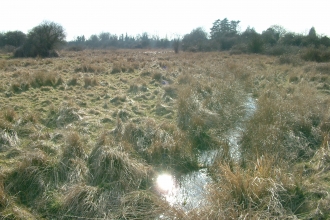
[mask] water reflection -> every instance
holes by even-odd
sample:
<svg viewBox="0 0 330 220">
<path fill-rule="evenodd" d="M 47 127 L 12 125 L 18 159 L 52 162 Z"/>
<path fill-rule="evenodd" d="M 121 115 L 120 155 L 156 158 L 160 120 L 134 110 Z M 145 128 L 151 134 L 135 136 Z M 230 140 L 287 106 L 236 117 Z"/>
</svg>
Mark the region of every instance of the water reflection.
<svg viewBox="0 0 330 220">
<path fill-rule="evenodd" d="M 210 182 L 210 178 L 207 174 L 207 169 L 200 169 L 200 170 L 176 177 L 172 175 L 168 174 L 162 174 L 157 177 L 156 183 L 158 192 L 163 196 L 170 205 L 179 207 L 186 211 L 189 211 L 203 204 L 205 190 L 206 185 Z"/>
<path fill-rule="evenodd" d="M 159 175 L 156 180 L 156 189 L 166 200 L 170 205 L 179 207 L 186 211 L 189 211 L 193 209 L 207 204 L 205 200 L 206 187 L 208 183 L 213 183 L 210 177 L 207 173 L 207 169 L 205 168 L 179 176 L 175 176 L 168 173 Z M 252 117 L 257 108 L 256 102 L 252 97 L 248 97 L 247 101 L 244 103 L 246 114 L 242 121 L 238 123 L 236 127 L 230 130 L 225 137 L 228 141 L 230 146 L 230 152 L 233 159 L 240 160 L 240 148 L 239 143 L 242 133 L 244 130 L 244 122 Z M 208 167 L 213 164 L 217 156 L 218 150 L 210 150 L 199 153 L 198 162 L 204 166 L 202 167 Z"/>
<path fill-rule="evenodd" d="M 174 179 L 171 175 L 167 174 L 162 174 L 157 177 L 157 185 L 161 191 L 167 192 L 172 191 L 175 187 Z"/>
<path fill-rule="evenodd" d="M 178 191 L 178 185 L 176 181 L 175 177 L 169 174 L 159 174 L 156 181 L 156 188 L 157 190 L 166 200 L 168 202 L 172 205 L 174 205 L 176 196 Z"/>
</svg>

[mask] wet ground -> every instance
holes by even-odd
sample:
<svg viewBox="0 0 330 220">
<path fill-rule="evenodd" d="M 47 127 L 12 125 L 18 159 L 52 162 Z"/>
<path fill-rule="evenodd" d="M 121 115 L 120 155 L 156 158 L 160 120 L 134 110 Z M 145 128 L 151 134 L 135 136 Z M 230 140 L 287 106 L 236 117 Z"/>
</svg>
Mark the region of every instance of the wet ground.
<svg viewBox="0 0 330 220">
<path fill-rule="evenodd" d="M 174 206 L 181 207 L 183 210 L 188 211 L 206 204 L 205 197 L 206 190 L 207 184 L 212 182 L 212 178 L 208 175 L 207 168 L 203 168 L 193 172 L 179 176 L 176 176 L 172 174 L 168 173 L 164 173 L 159 175 L 156 182 L 157 185 L 156 188 L 159 192 L 166 200 L 170 204 Z M 239 160 L 240 157 L 239 142 L 241 135 L 244 130 L 244 123 L 248 118 L 252 116 L 256 109 L 256 101 L 250 95 L 244 105 L 246 111 L 245 116 L 241 122 L 233 129 L 229 130 L 226 138 L 230 146 L 230 152 L 233 159 Z M 207 167 L 213 164 L 218 152 L 218 150 L 203 151 L 199 156 L 199 163 L 203 165 L 203 167 Z"/>
</svg>

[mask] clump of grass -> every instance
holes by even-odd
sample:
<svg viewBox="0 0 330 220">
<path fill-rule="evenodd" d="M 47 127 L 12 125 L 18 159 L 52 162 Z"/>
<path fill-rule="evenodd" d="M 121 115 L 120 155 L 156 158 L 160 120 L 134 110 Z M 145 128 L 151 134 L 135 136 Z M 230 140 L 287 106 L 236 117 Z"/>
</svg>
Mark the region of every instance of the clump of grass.
<svg viewBox="0 0 330 220">
<path fill-rule="evenodd" d="M 177 105 L 177 121 L 178 127 L 186 131 L 189 135 L 195 148 L 202 149 L 212 148 L 218 145 L 218 137 L 213 134 L 221 135 L 228 129 L 232 128 L 235 124 L 239 122 L 244 114 L 244 107 L 242 104 L 244 100 L 245 96 L 241 91 L 238 84 L 230 81 L 226 83 L 219 82 L 215 83 L 206 79 L 200 79 L 199 81 L 195 81 L 193 85 L 182 86 L 178 92 Z"/>
<path fill-rule="evenodd" d="M 49 160 L 47 156 L 40 151 L 37 151 L 32 154 L 27 154 L 23 159 L 18 165 L 18 166 L 12 169 L 4 181 L 5 189 L 7 191 L 12 195 L 15 195 L 19 200 L 22 203 L 30 206 L 37 202 L 37 200 L 47 189 L 49 185 L 55 183 L 54 163 Z"/>
<path fill-rule="evenodd" d="M 134 82 L 130 83 L 130 87 L 128 91 L 135 94 L 139 92 L 139 91 L 146 92 L 148 90 L 147 85 L 144 81 L 140 82 Z"/>
<path fill-rule="evenodd" d="M 88 159 L 88 164 L 90 171 L 91 175 L 91 179 L 90 181 L 93 185 L 97 186 L 109 187 L 115 189 L 119 192 L 129 191 L 135 189 L 145 189 L 149 181 L 148 181 L 150 169 L 144 163 L 140 162 L 135 159 L 131 158 L 128 154 L 117 149 L 113 147 L 105 146 L 96 146 L 92 151 Z"/>
<path fill-rule="evenodd" d="M 63 103 L 62 105 L 57 108 L 57 107 L 50 108 L 50 110 L 48 114 L 46 120 L 45 118 L 43 122 L 46 126 L 51 127 L 63 127 L 63 126 L 73 122 L 81 119 L 81 117 L 78 112 L 79 108 L 73 105 L 70 105 L 70 103 Z"/>
<path fill-rule="evenodd" d="M 16 111 L 12 108 L 7 108 L 3 110 L 3 115 L 4 119 L 11 123 L 15 121 L 17 118 L 18 117 Z"/>
<path fill-rule="evenodd" d="M 75 72 L 92 72 L 90 73 L 96 72 L 95 68 L 92 64 L 88 63 L 84 62 L 86 63 L 82 63 L 79 67 L 75 68 Z"/>
<path fill-rule="evenodd" d="M 84 87 L 86 88 L 90 86 L 92 87 L 93 86 L 97 86 L 98 84 L 98 82 L 96 78 L 94 76 L 93 78 L 89 77 L 84 77 Z"/>
<path fill-rule="evenodd" d="M 82 159 L 86 158 L 86 155 L 84 151 L 83 144 L 83 143 L 79 134 L 80 133 L 78 133 L 74 131 L 69 131 L 71 132 L 68 132 L 65 139 L 66 145 L 63 152 L 63 157 L 68 159 L 77 157 Z"/>
<path fill-rule="evenodd" d="M 243 159 L 252 160 L 259 156 L 269 153 L 277 155 L 281 158 L 285 158 L 293 161 L 299 158 L 307 158 L 312 156 L 314 151 L 321 143 L 320 126 L 322 111 L 320 108 L 316 107 L 321 100 L 315 99 L 315 90 L 304 88 L 299 90 L 297 86 L 290 96 L 286 96 L 286 92 L 280 93 L 270 93 L 262 95 L 258 100 L 258 108 L 247 124 L 242 136 L 242 147 Z"/>
<path fill-rule="evenodd" d="M 108 205 L 109 201 L 107 199 L 111 200 L 111 198 L 101 198 L 101 191 L 97 187 L 89 186 L 81 184 L 77 184 L 70 187 L 64 198 L 64 202 L 62 208 L 62 212 L 76 217 L 93 218 L 102 217 L 106 217 L 103 215 L 108 213 L 104 206 Z"/>
<path fill-rule="evenodd" d="M 111 74 L 120 73 L 122 71 L 122 67 L 120 62 L 115 62 L 114 64 L 113 62 L 112 71 L 111 69 Z"/>
<path fill-rule="evenodd" d="M 177 86 L 173 85 L 167 85 L 163 87 L 165 92 L 164 96 L 168 96 L 172 98 L 177 98 L 177 90 L 178 92 Z"/>
<path fill-rule="evenodd" d="M 32 87 L 36 88 L 41 87 L 47 86 L 54 87 L 61 85 L 63 83 L 63 79 L 58 74 L 53 72 L 49 72 L 45 70 L 40 70 L 29 74 L 30 73 L 25 73 L 21 74 L 17 81 L 15 81 L 11 83 L 11 87 L 12 91 L 17 92 L 25 91 Z"/>
<path fill-rule="evenodd" d="M 184 73 L 179 75 L 177 80 L 180 85 L 188 84 L 192 84 L 196 81 L 195 80 L 190 74 Z"/>
<path fill-rule="evenodd" d="M 157 80 L 155 81 L 160 81 L 161 80 L 163 76 L 161 72 L 154 72 L 152 75 L 152 79 Z"/>
<path fill-rule="evenodd" d="M 126 100 L 126 95 L 124 94 L 120 95 L 117 95 L 109 101 L 112 103 L 116 103 L 125 102 Z"/>
<path fill-rule="evenodd" d="M 0 180 L 0 210 L 2 210 L 8 205 L 9 201 L 7 194 L 6 194 L 4 189 L 3 178 L 2 174 L 1 173 Z"/>
<path fill-rule="evenodd" d="M 196 169 L 198 167 L 196 155 L 191 143 L 185 134 L 173 125 L 162 124 L 159 127 L 154 120 L 146 118 L 144 119 L 138 124 L 131 122 L 125 124 L 121 122 L 117 130 L 122 132 L 118 132 L 117 136 L 121 142 L 132 144 L 133 149 L 149 163 L 163 168 L 168 167 L 172 167 L 180 171 L 187 171 Z"/>
<path fill-rule="evenodd" d="M 88 169 L 86 163 L 87 155 L 84 148 L 85 147 L 82 141 L 80 136 L 77 132 L 73 131 L 68 131 L 64 139 L 64 144 L 62 148 L 62 151 L 59 157 L 59 163 L 55 165 L 56 177 L 56 184 L 71 183 L 84 182 L 87 178 L 89 174 Z M 57 154 L 57 151 L 53 149 L 46 149 L 46 152 L 50 150 L 53 154 Z"/>
<path fill-rule="evenodd" d="M 186 216 L 184 212 L 171 206 L 165 201 L 160 198 L 155 194 L 149 191 L 145 191 L 139 190 L 141 191 L 134 191 L 124 195 L 121 199 L 121 209 L 122 211 L 119 218 L 138 219 L 156 219 L 160 216 L 165 216 L 169 219 L 182 219 Z"/>
<path fill-rule="evenodd" d="M 204 213 L 208 218 L 217 219 L 237 219 L 243 216 L 253 219 L 291 218 L 300 213 L 304 212 L 305 193 L 299 182 L 299 177 L 297 178 L 286 172 L 287 168 L 282 168 L 276 167 L 274 162 L 275 158 L 266 156 L 258 159 L 252 168 L 243 169 L 236 165 L 223 164 L 219 164 L 219 174 L 217 174 L 220 182 L 210 185 L 208 197 L 210 204 L 214 204 L 207 208 Z"/>
<path fill-rule="evenodd" d="M 68 81 L 67 85 L 72 86 L 76 86 L 78 83 L 78 76 L 74 75 L 76 76 L 74 76 Z"/>
<path fill-rule="evenodd" d="M 30 122 L 35 124 L 39 122 L 40 117 L 39 116 L 36 112 L 27 112 L 23 115 L 22 119 L 21 119 L 23 124 L 28 123 Z"/>
<path fill-rule="evenodd" d="M 20 140 L 17 135 L 17 133 L 13 131 L 14 132 L 0 131 L 0 152 L 6 151 L 6 150 L 17 147 L 19 145 L 20 141 Z"/>
<path fill-rule="evenodd" d="M 323 74 L 325 74 L 330 75 L 330 65 L 328 64 L 318 64 L 315 68 L 316 70 Z"/>
<path fill-rule="evenodd" d="M 146 70 L 142 72 L 141 72 L 140 76 L 143 77 L 152 75 L 151 71 Z"/>
<path fill-rule="evenodd" d="M 57 74 L 46 71 L 38 71 L 30 75 L 30 83 L 32 87 L 50 86 L 55 86 L 57 83 Z"/>
</svg>

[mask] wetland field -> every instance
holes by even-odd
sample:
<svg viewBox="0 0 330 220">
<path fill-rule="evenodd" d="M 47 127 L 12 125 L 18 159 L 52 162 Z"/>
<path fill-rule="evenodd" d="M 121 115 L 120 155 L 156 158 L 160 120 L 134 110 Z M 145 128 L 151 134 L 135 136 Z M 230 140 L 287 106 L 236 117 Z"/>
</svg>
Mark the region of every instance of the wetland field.
<svg viewBox="0 0 330 220">
<path fill-rule="evenodd" d="M 119 50 L 107 50 L 59 51 L 60 56 L 56 58 L 12 58 L 10 54 L 0 52 L 0 219 L 7 219 L 330 219 L 330 63 L 306 62 L 297 54 L 277 56 L 250 54 L 232 54 L 228 52 L 181 52 L 177 54 L 169 50 Z"/>
</svg>

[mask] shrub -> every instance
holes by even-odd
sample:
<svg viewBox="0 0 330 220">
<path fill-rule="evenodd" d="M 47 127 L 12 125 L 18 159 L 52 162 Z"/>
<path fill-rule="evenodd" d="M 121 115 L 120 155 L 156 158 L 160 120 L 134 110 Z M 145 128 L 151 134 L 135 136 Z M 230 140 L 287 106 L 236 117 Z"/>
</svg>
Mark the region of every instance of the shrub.
<svg viewBox="0 0 330 220">
<path fill-rule="evenodd" d="M 53 22 L 44 22 L 34 28 L 28 33 L 26 42 L 14 52 L 14 57 L 34 57 L 38 56 L 45 57 L 57 57 L 58 55 L 55 50 L 59 45 L 64 43 L 65 38 L 65 34 L 64 30 L 62 26 Z"/>
<path fill-rule="evenodd" d="M 304 49 L 301 53 L 301 58 L 306 61 L 327 62 L 329 62 L 330 60 L 330 50 L 325 48 L 315 48 L 311 47 Z"/>
<path fill-rule="evenodd" d="M 185 35 L 182 40 L 182 49 L 185 51 L 190 51 L 194 52 L 199 51 L 205 51 L 209 49 L 208 47 L 208 43 L 207 34 L 203 29 L 199 27 L 191 31 L 191 33 Z"/>
<path fill-rule="evenodd" d="M 65 50 L 70 51 L 75 51 L 73 52 L 83 51 L 84 49 L 84 47 L 82 46 L 73 46 L 69 47 Z"/>
<path fill-rule="evenodd" d="M 179 53 L 180 39 L 174 39 L 173 42 L 173 48 L 175 53 Z"/>
<path fill-rule="evenodd" d="M 261 53 L 263 51 L 264 47 L 264 43 L 262 37 L 258 34 L 256 33 L 252 35 L 250 40 L 248 44 L 248 46 L 249 52 L 256 53 Z"/>
<path fill-rule="evenodd" d="M 15 48 L 21 46 L 26 40 L 26 36 L 23 32 L 19 31 L 9 31 L 4 34 L 4 40 L 3 44 L 6 45 L 11 46 Z"/>
<path fill-rule="evenodd" d="M 287 54 L 283 54 L 285 55 L 281 55 L 278 59 L 279 64 L 290 64 L 294 66 L 296 66 L 300 64 L 301 64 L 302 60 L 297 56 L 292 54 L 293 55 Z"/>
<path fill-rule="evenodd" d="M 287 46 L 281 45 L 274 45 L 276 46 L 271 46 L 266 48 L 265 50 L 265 54 L 276 56 L 279 56 L 284 54 L 288 52 Z"/>
</svg>

